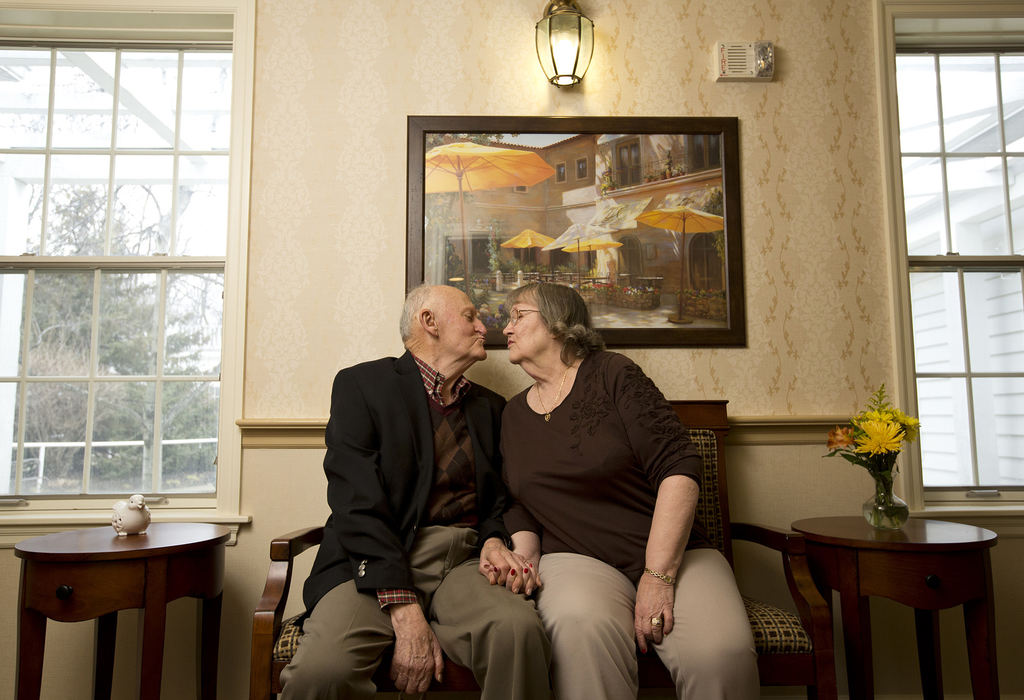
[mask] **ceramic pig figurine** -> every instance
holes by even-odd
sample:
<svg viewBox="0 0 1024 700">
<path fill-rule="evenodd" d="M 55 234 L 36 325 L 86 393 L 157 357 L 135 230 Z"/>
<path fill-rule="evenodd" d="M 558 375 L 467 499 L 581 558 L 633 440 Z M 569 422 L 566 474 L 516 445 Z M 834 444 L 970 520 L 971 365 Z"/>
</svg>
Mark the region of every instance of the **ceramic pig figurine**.
<svg viewBox="0 0 1024 700">
<path fill-rule="evenodd" d="M 113 507 L 113 512 L 111 520 L 113 527 L 119 536 L 125 536 L 131 534 L 145 534 L 151 519 L 151 513 L 146 505 L 144 496 L 140 494 L 134 494 L 127 501 L 121 500 L 116 502 Z"/>
</svg>

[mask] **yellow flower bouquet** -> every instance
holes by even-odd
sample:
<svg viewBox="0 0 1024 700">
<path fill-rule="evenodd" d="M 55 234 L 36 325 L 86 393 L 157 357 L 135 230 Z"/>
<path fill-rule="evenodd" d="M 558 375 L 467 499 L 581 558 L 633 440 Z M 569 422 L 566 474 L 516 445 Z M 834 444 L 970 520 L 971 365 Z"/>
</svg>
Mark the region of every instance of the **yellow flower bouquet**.
<svg viewBox="0 0 1024 700">
<path fill-rule="evenodd" d="M 867 409 L 852 417 L 848 425 L 834 428 L 828 435 L 827 448 L 829 457 L 839 455 L 851 463 L 864 467 L 875 480 L 875 496 L 864 503 L 864 517 L 875 527 L 886 529 L 900 529 L 910 515 L 906 503 L 892 494 L 893 476 L 898 470 L 896 460 L 905 443 L 913 441 L 919 436 L 920 424 L 918 420 L 907 415 L 890 404 L 883 383 L 869 400 Z"/>
</svg>

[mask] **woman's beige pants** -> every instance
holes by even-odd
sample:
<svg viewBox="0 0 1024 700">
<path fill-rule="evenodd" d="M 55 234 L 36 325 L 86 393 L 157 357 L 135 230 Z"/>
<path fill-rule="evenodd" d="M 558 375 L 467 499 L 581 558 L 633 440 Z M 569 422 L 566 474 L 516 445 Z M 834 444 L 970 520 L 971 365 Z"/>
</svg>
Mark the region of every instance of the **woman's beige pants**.
<svg viewBox="0 0 1024 700">
<path fill-rule="evenodd" d="M 537 598 L 538 609 L 552 643 L 552 683 L 557 700 L 623 700 L 637 697 L 638 687 L 634 619 L 636 587 L 618 570 L 594 558 L 572 553 L 553 553 L 541 557 L 540 574 L 543 584 Z M 723 555 L 715 549 L 686 550 L 675 588 L 674 627 L 660 645 L 649 645 L 659 656 L 674 680 L 677 698 L 688 700 L 755 700 L 759 695 L 756 653 L 748 620 L 732 571 Z"/>
</svg>

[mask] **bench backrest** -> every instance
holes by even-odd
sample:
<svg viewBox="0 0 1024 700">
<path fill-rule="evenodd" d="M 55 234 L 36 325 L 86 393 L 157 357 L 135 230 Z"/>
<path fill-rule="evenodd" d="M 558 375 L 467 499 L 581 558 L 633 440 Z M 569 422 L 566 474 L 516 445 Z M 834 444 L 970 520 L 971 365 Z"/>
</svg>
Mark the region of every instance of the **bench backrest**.
<svg viewBox="0 0 1024 700">
<path fill-rule="evenodd" d="M 714 545 L 725 555 L 728 561 L 732 564 L 732 553 L 726 477 L 724 444 L 726 435 L 729 430 L 725 400 L 699 400 L 695 401 L 669 401 L 684 425 L 689 429 L 690 437 L 704 461 L 703 475 L 696 516 Z"/>
</svg>

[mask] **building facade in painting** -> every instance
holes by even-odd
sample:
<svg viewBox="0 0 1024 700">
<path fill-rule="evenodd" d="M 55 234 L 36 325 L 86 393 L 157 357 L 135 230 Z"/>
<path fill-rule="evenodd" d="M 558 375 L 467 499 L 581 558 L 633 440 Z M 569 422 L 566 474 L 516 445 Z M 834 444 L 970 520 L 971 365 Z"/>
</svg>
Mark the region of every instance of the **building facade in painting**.
<svg viewBox="0 0 1024 700">
<path fill-rule="evenodd" d="M 687 233 L 649 226 L 636 220 L 641 213 L 684 205 L 723 216 L 721 151 L 718 134 L 552 134 L 548 145 L 523 146 L 513 134 L 492 139 L 492 146 L 534 151 L 555 170 L 551 176 L 535 185 L 466 192 L 464 198 L 466 249 L 473 288 L 497 291 L 529 279 L 545 279 L 575 285 L 593 307 L 628 307 L 642 312 L 677 306 L 681 293 L 693 315 L 707 324 L 725 320 L 725 232 Z M 427 194 L 427 208 L 437 222 L 443 219 L 444 254 L 427 261 L 427 280 L 444 281 L 460 278 L 465 271 L 458 203 L 452 194 Z M 500 245 L 528 229 L 557 240 L 575 226 L 567 246 L 504 248 Z"/>
</svg>

